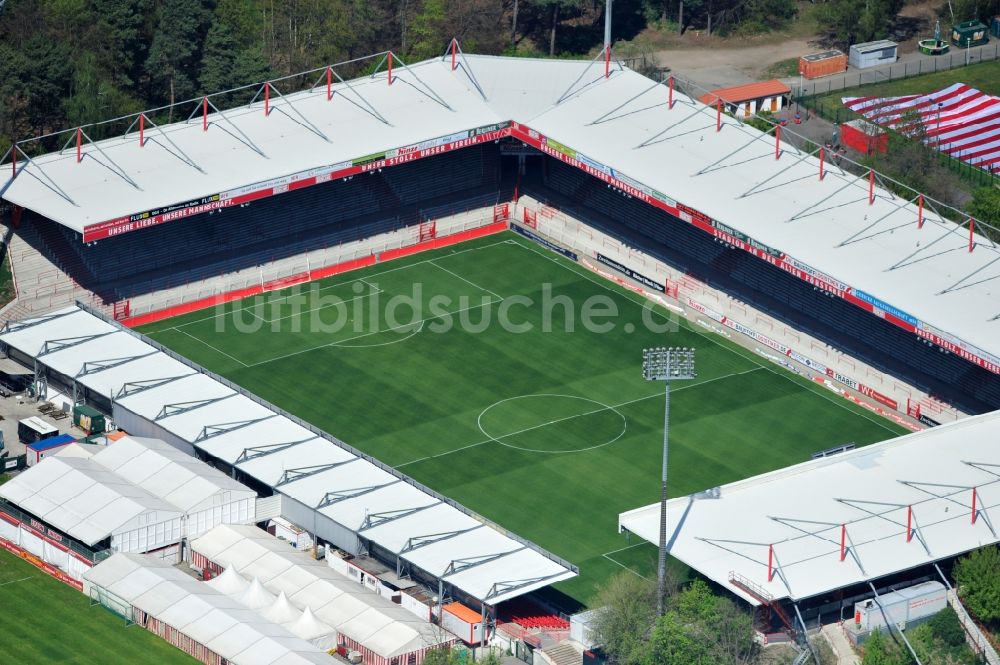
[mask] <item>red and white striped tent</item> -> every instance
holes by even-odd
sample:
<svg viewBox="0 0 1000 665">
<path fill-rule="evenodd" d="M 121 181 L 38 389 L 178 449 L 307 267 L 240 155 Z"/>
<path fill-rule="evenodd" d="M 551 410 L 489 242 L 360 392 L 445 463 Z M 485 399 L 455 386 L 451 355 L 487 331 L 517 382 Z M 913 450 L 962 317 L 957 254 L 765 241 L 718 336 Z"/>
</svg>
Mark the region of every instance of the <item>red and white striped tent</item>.
<svg viewBox="0 0 1000 665">
<path fill-rule="evenodd" d="M 920 115 L 926 132 L 926 143 L 957 159 L 990 172 L 1000 173 L 1000 97 L 991 96 L 960 82 L 933 93 L 892 97 L 850 97 L 841 99 L 845 106 L 880 125 L 905 131 L 901 122 L 906 112 L 915 111 Z"/>
</svg>

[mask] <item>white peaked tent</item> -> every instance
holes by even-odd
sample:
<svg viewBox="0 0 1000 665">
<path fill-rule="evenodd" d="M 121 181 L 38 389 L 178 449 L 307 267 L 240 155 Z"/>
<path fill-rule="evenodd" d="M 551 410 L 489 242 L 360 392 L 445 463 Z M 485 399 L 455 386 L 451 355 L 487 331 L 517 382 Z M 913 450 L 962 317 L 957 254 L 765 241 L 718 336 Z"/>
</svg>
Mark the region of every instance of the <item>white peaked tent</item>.
<svg viewBox="0 0 1000 665">
<path fill-rule="evenodd" d="M 335 629 L 315 617 L 310 608 L 307 606 L 296 621 L 285 625 L 288 630 L 298 637 L 309 641 L 320 649 L 329 650 L 337 647 Z"/>
<path fill-rule="evenodd" d="M 264 588 L 257 577 L 254 577 L 252 581 L 249 585 L 236 599 L 241 603 L 251 609 L 255 609 L 260 610 L 271 606 L 274 602 L 276 597 Z"/>
<path fill-rule="evenodd" d="M 236 598 L 246 590 L 250 583 L 238 573 L 234 567 L 230 566 L 224 570 L 222 574 L 206 582 L 205 583 L 216 591 Z"/>
<path fill-rule="evenodd" d="M 301 616 L 301 612 L 290 603 L 285 595 L 284 591 L 281 591 L 274 602 L 267 608 L 259 611 L 265 618 L 275 623 L 282 624 L 287 624 L 294 623 Z"/>
</svg>

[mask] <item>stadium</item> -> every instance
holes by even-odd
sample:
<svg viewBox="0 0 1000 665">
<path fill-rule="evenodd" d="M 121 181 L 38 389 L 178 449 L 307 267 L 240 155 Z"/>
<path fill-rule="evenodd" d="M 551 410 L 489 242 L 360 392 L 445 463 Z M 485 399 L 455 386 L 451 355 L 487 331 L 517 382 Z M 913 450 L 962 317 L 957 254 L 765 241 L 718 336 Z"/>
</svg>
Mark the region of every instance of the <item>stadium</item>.
<svg viewBox="0 0 1000 665">
<path fill-rule="evenodd" d="M 589 603 L 598 584 L 622 569 L 652 575 L 658 530 L 664 394 L 640 375 L 644 347 L 696 347 L 697 378 L 672 387 L 669 525 L 673 559 L 762 609 L 761 632 L 800 631 L 808 620 L 849 611 L 855 599 L 905 580 L 937 579 L 940 563 L 998 539 L 993 525 L 1000 460 L 992 446 L 1000 400 L 1000 313 L 992 291 L 1000 253 L 984 223 L 955 224 L 929 197 L 903 197 L 872 171 L 858 175 L 817 149 L 797 148 L 683 92 L 673 77 L 658 83 L 604 57 L 588 62 L 465 55 L 455 40 L 442 58 L 407 65 L 391 52 L 371 56 L 372 74 L 342 79 L 344 64 L 178 104 L 165 123 L 164 108 L 16 144 L 0 163 L 6 175 L 0 188 L 18 297 L 4 312 L 3 352 L 48 402 L 95 407 L 131 436 L 167 442 L 257 493 L 255 523 L 281 517 L 309 534 L 315 546 L 366 562 L 393 591 L 421 588 L 414 603 L 439 616 L 443 602 L 458 601 L 480 615 L 479 641 L 521 620 L 570 631 L 566 616 Z M 47 524 L 76 544 L 75 582 L 86 590 L 109 589 L 138 565 L 108 530 L 82 541 L 71 520 Z M 369 663 L 420 662 L 428 641 L 384 652 L 349 637 Z M 230 570 L 207 543 L 197 565 L 212 575 Z M 576 306 L 598 299 L 609 315 L 598 330 Z M 386 303 L 406 298 L 402 323 Z M 19 529 L 41 514 L 24 504 Z M 39 154 L 53 140 L 63 149 Z"/>
</svg>

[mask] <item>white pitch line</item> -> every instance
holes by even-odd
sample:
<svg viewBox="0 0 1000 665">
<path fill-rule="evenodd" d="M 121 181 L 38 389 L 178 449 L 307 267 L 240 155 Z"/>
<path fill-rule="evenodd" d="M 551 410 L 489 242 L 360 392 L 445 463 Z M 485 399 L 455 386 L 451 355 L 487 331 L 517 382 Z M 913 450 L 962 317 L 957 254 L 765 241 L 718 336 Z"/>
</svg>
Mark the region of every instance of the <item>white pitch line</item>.
<svg viewBox="0 0 1000 665">
<path fill-rule="evenodd" d="M 0 583 L 0 587 L 15 583 L 30 580 L 38 576 L 28 576 L 20 579 L 12 580 L 2 583 Z"/>
<path fill-rule="evenodd" d="M 601 556 L 606 556 L 631 549 L 643 545 L 647 545 L 648 543 L 644 541 L 634 544 L 611 551 L 606 552 Z"/>
<path fill-rule="evenodd" d="M 245 367 L 250 367 L 246 363 L 223 351 L 202 339 L 196 336 L 192 335 L 186 331 L 177 328 L 178 332 L 184 334 L 201 343 L 220 354 L 225 356 Z"/>
<path fill-rule="evenodd" d="M 432 260 L 430 263 L 436 267 L 448 273 L 472 286 L 478 290 L 488 293 L 494 297 L 501 298 L 498 294 L 477 284 L 453 271 L 444 267 Z"/>
<path fill-rule="evenodd" d="M 615 410 L 621 407 L 663 395 L 663 391 L 637 398 L 620 403 L 549 421 L 495 437 L 470 444 L 433 455 L 427 456 L 397 465 L 393 468 L 399 468 L 427 460 L 445 456 L 471 448 L 494 442 L 498 439 L 503 439 L 577 418 L 596 414 L 604 411 Z M 717 377 L 699 382 L 689 382 L 676 388 L 672 388 L 671 393 L 675 393 L 684 390 L 708 384 L 716 381 L 757 371 L 762 368 L 758 367 L 753 369 Z M 564 451 L 567 453 L 584 451 Z"/>
<path fill-rule="evenodd" d="M 374 291 L 359 295 L 353 298 L 323 305 L 282 316 L 268 319 L 258 316 L 255 312 L 251 312 L 252 315 L 265 323 L 273 323 L 294 317 L 296 317 L 316 311 L 318 311 L 339 305 L 345 305 L 348 303 L 377 295 L 384 292 L 383 290 L 373 286 Z M 358 280 L 366 284 L 368 283 L 363 280 Z"/>
<path fill-rule="evenodd" d="M 634 570 L 625 565 L 609 556 L 606 554 L 601 555 L 608 560 L 614 563 L 624 569 L 645 580 L 650 579 L 640 574 Z"/>
<path fill-rule="evenodd" d="M 278 360 L 284 359 L 319 349 L 339 346 L 347 342 L 420 324 L 471 310 L 488 306 L 502 301 L 500 300 L 490 300 L 477 305 L 473 305 L 453 311 L 449 311 L 441 314 L 383 329 L 372 331 L 351 337 L 285 354 L 247 365 L 247 367 L 254 367 Z"/>
<path fill-rule="evenodd" d="M 626 293 L 617 291 L 606 284 L 601 283 L 585 272 L 579 271 L 558 261 L 556 257 L 547 255 L 536 249 L 520 242 L 515 242 L 516 245 L 541 256 L 603 288 L 617 294 L 634 303 L 641 306 L 645 304 L 636 300 Z M 727 351 L 736 355 L 789 381 L 796 383 L 790 376 L 778 371 L 766 364 L 761 363 L 758 359 L 726 346 L 720 341 L 690 325 L 690 331 Z M 851 409 L 845 404 L 833 399 L 820 390 L 809 386 L 806 390 L 816 394 L 836 405 L 868 420 L 896 436 L 899 434 L 883 423 L 862 412 L 858 412 Z M 670 320 L 654 308 L 652 312 L 665 320 Z"/>
</svg>

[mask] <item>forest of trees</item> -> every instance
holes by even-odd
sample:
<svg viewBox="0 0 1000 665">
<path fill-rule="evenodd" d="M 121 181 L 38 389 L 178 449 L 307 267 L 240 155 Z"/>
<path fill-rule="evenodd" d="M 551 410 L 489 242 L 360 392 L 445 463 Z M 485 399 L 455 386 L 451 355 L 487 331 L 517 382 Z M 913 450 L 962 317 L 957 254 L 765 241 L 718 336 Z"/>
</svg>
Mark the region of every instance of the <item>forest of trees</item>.
<svg viewBox="0 0 1000 665">
<path fill-rule="evenodd" d="M 156 107 L 204 94 L 294 73 L 390 49 L 410 61 L 441 54 L 454 35 L 466 51 L 490 54 L 580 56 L 597 53 L 603 41 L 605 0 L 195 0 L 0 0 L 0 154 L 5 153 L 13 137 L 20 139 Z M 792 20 L 805 0 L 616 0 L 614 4 L 614 40 L 629 40 L 647 29 L 678 33 L 693 28 L 714 35 L 745 35 L 779 29 Z M 839 44 L 887 36 L 894 18 L 906 0 L 816 0 L 822 37 Z M 1000 12 L 1000 0 L 952 0 L 957 17 L 985 16 Z M 357 75 L 371 62 L 341 69 L 341 75 Z"/>
</svg>

